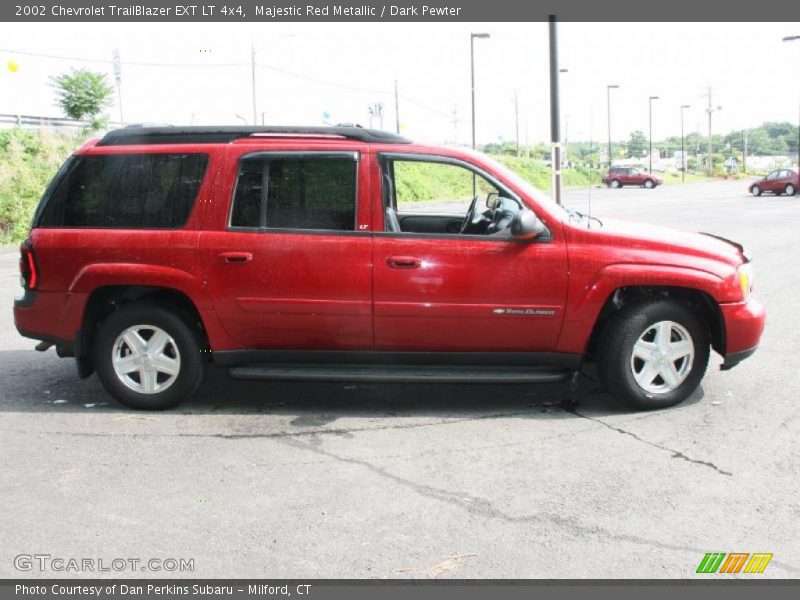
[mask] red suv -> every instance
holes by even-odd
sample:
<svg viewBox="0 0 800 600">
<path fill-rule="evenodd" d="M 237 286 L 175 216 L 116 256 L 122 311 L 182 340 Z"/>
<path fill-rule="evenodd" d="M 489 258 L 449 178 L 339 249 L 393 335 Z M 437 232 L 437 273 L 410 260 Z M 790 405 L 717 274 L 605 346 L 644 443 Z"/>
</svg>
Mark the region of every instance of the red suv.
<svg viewBox="0 0 800 600">
<path fill-rule="evenodd" d="M 750 193 L 754 196 L 759 196 L 764 192 L 771 192 L 777 195 L 785 194 L 788 196 L 794 196 L 800 188 L 800 177 L 797 172 L 790 169 L 780 169 L 771 172 L 763 178 L 751 184 L 749 188 Z"/>
<path fill-rule="evenodd" d="M 113 131 L 84 145 L 65 163 L 43 196 L 27 240 L 22 244 L 20 264 L 24 294 L 15 301 L 15 322 L 20 334 L 40 341 L 37 350 L 55 346 L 59 356 L 75 356 L 80 377 L 96 372 L 109 393 L 127 406 L 163 410 L 193 395 L 210 364 L 227 369 L 233 378 L 280 380 L 522 383 L 565 381 L 587 361 L 595 361 L 601 380 L 612 395 L 639 408 L 663 407 L 685 400 L 702 380 L 712 348 L 723 356 L 725 370 L 755 352 L 764 326 L 765 312 L 751 294 L 752 266 L 741 245 L 715 236 L 607 221 L 564 210 L 498 163 L 473 151 L 416 144 L 396 135 L 359 128 L 220 127 L 214 128 L 131 128 Z"/>
<path fill-rule="evenodd" d="M 636 185 L 650 189 L 662 184 L 663 180 L 654 174 L 631 167 L 613 167 L 603 176 L 602 180 L 608 187 L 615 188 L 619 188 L 628 185 Z"/>
</svg>

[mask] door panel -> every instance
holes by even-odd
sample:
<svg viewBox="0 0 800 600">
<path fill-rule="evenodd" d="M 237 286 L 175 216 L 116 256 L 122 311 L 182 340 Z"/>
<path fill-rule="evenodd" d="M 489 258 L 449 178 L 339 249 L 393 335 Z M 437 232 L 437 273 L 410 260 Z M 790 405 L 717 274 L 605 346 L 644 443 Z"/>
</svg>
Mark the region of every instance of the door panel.
<svg viewBox="0 0 800 600">
<path fill-rule="evenodd" d="M 566 253 L 562 242 L 528 243 L 507 240 L 491 241 L 474 236 L 412 237 L 387 233 L 375 234 L 374 283 L 374 325 L 376 350 L 549 351 L 555 347 L 560 330 L 566 298 L 567 276 Z M 414 268 L 397 268 L 392 266 L 392 257 L 414 257 L 418 263 Z"/>
<path fill-rule="evenodd" d="M 302 149 L 269 151 L 269 141 L 262 147 L 230 147 L 220 189 L 233 191 L 233 199 L 220 197 L 215 209 L 217 230 L 202 231 L 199 244 L 210 297 L 222 327 L 236 344 L 245 349 L 302 349 L 307 350 L 372 349 L 372 256 L 370 182 L 366 164 L 356 152 L 340 148 L 310 152 Z"/>
<path fill-rule="evenodd" d="M 231 337 L 244 348 L 275 349 L 369 349 L 372 344 L 371 299 L 371 239 L 369 234 L 336 235 L 284 233 L 204 232 L 201 241 L 201 253 L 208 277 L 208 287 L 221 323 Z M 252 256 L 251 260 L 230 262 L 224 257 L 231 254 L 243 254 Z"/>
</svg>

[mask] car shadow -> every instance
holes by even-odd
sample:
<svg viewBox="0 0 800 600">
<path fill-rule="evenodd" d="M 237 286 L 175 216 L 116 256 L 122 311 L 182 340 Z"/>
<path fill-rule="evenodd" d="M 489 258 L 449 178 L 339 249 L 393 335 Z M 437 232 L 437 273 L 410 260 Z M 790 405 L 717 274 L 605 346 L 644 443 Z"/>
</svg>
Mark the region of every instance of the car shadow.
<svg viewBox="0 0 800 600">
<path fill-rule="evenodd" d="M 576 409 L 593 417 L 639 413 L 622 405 L 604 392 L 590 367 L 578 377 L 575 392 L 571 381 L 561 384 L 445 384 L 278 382 L 248 381 L 230 378 L 225 369 L 209 366 L 204 381 L 193 398 L 164 414 L 193 416 L 224 415 L 272 415 L 288 417 L 290 426 L 303 428 L 327 426 L 341 418 L 384 418 L 405 417 L 472 418 L 499 416 L 528 418 L 564 416 L 569 418 Z M 73 359 L 58 359 L 52 351 L 44 354 L 26 350 L 0 351 L 0 381 L 0 412 L 24 412 L 55 413 L 94 412 L 144 415 L 148 413 L 127 408 L 108 395 L 95 375 L 85 380 L 79 380 Z M 680 406 L 685 407 L 702 399 L 702 388 Z"/>
</svg>

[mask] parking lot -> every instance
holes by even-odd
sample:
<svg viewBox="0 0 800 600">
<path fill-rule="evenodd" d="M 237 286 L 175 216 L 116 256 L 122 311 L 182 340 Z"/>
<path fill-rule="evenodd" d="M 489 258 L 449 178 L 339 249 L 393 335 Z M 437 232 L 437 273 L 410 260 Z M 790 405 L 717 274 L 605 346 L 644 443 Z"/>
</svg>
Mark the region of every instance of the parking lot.
<svg viewBox="0 0 800 600">
<path fill-rule="evenodd" d="M 617 217 L 718 234 L 744 243 L 755 257 L 755 291 L 769 309 L 761 350 L 732 371 L 720 373 L 716 354 L 700 390 L 681 407 L 641 414 L 620 408 L 588 377 L 581 381 L 580 404 L 574 413 L 560 407 L 570 391 L 562 386 L 265 384 L 230 380 L 224 372 L 211 372 L 195 400 L 167 413 L 141 413 L 123 408 L 104 393 L 96 377 L 79 382 L 73 361 L 34 351 L 35 342 L 17 336 L 10 311 L 19 288 L 16 250 L 0 250 L 0 384 L 0 503 L 6 516 L 0 521 L 0 577 L 62 576 L 70 573 L 15 570 L 14 556 L 38 553 L 67 558 L 194 559 L 194 572 L 81 573 L 99 576 L 445 578 L 691 577 L 706 552 L 770 552 L 775 556 L 762 577 L 800 577 L 800 404 L 798 300 L 800 296 L 800 197 L 749 197 L 745 182 L 718 182 L 643 188 L 568 190 L 564 204 L 601 217 Z"/>
</svg>

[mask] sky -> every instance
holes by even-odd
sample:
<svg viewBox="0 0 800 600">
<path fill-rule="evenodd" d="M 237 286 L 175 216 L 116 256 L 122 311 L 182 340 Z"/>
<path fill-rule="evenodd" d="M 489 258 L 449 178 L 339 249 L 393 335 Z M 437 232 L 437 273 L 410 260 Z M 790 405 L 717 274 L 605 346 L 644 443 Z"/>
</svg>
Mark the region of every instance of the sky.
<svg viewBox="0 0 800 600">
<path fill-rule="evenodd" d="M 395 128 L 394 81 L 398 81 L 401 133 L 422 141 L 468 143 L 470 139 L 470 32 L 487 32 L 491 38 L 475 40 L 476 114 L 478 143 L 515 139 L 514 95 L 518 96 L 520 141 L 549 142 L 549 64 L 547 23 L 268 23 L 184 23 L 128 24 L 0 23 L 0 113 L 62 116 L 48 77 L 78 67 L 104 72 L 113 83 L 112 50 L 118 47 L 122 60 L 122 96 L 125 121 L 182 124 L 240 124 L 253 122 L 251 44 L 256 44 L 256 119 L 271 124 L 312 125 L 347 122 L 369 125 L 369 104 L 384 103 L 384 129 Z M 797 121 L 800 110 L 800 42 L 782 43 L 783 36 L 800 35 L 800 23 L 560 23 L 559 28 L 560 67 L 569 70 L 561 76 L 562 132 L 569 140 L 607 140 L 607 84 L 621 86 L 611 91 L 612 138 L 625 140 L 634 129 L 648 132 L 648 98 L 653 95 L 653 139 L 680 134 L 680 105 L 692 105 L 685 112 L 685 131 L 707 133 L 708 87 L 712 86 L 713 129 L 717 134 L 760 125 L 763 121 Z M 108 111 L 112 120 L 120 119 L 116 95 Z M 25 52 L 56 57 L 29 56 Z"/>
</svg>

